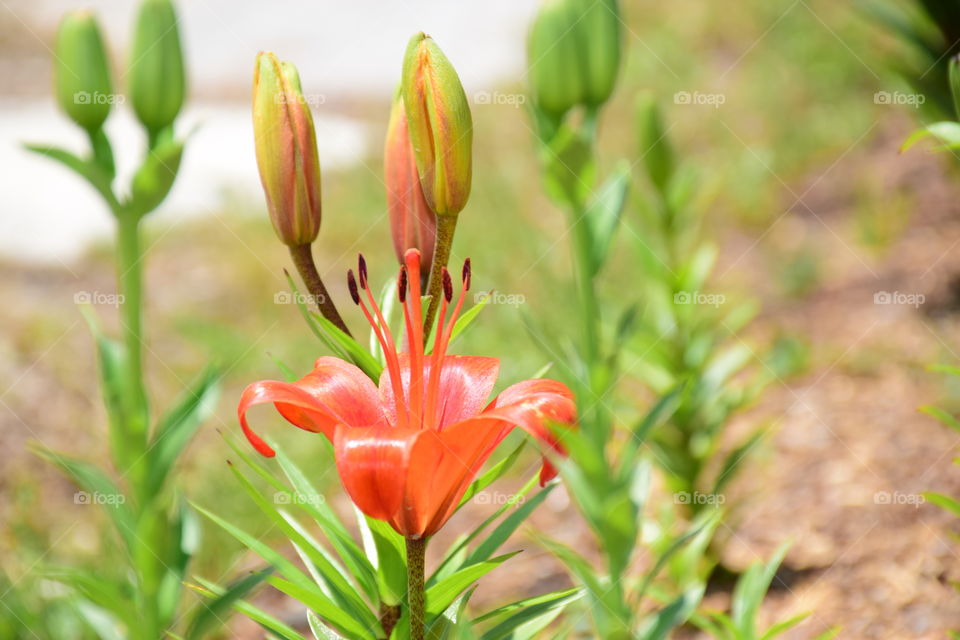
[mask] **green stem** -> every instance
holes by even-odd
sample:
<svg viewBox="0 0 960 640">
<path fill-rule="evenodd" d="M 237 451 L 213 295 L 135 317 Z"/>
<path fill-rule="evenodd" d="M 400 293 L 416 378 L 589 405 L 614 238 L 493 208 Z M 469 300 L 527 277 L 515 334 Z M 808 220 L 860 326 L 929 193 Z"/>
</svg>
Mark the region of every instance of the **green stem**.
<svg viewBox="0 0 960 640">
<path fill-rule="evenodd" d="M 142 266 L 143 258 L 140 233 L 140 217 L 130 210 L 119 210 L 117 214 L 118 225 L 117 240 L 117 258 L 122 332 L 126 358 L 126 373 L 124 437 L 129 446 L 124 447 L 124 459 L 116 461 L 122 473 L 128 475 L 136 498 L 137 520 L 158 517 L 149 511 L 157 508 L 150 492 L 146 453 L 149 447 L 149 432 L 148 401 L 144 381 L 142 354 L 143 337 L 142 318 Z M 140 534 L 144 546 L 152 552 L 134 560 L 139 582 L 138 612 L 139 622 L 135 637 L 146 640 L 159 637 L 163 632 L 158 609 L 159 578 L 164 568 L 161 560 L 154 555 L 162 548 L 166 530 L 165 526 L 152 521 Z"/>
<path fill-rule="evenodd" d="M 312 253 L 312 248 L 310 244 L 289 247 L 291 257 L 305 285 L 323 316 L 335 325 L 348 336 L 352 336 L 331 298 L 317 270 Z"/>
<path fill-rule="evenodd" d="M 425 634 L 425 560 L 426 538 L 406 538 L 407 565 L 408 579 L 408 592 L 410 631 L 410 640 L 424 640 Z"/>
<path fill-rule="evenodd" d="M 442 294 L 442 271 L 448 264 L 457 222 L 459 215 L 437 215 L 437 231 L 435 249 L 428 290 L 430 301 L 424 323 L 424 342 L 428 339 L 431 333 L 433 322 L 436 315 Z"/>
<path fill-rule="evenodd" d="M 140 218 L 130 212 L 119 212 L 118 218 L 117 255 L 119 290 L 121 297 L 120 309 L 123 339 L 125 344 L 127 396 L 129 410 L 126 428 L 131 440 L 142 446 L 140 451 L 145 451 L 148 445 L 147 421 L 148 403 L 144 381 L 142 357 L 142 256 L 140 238 Z M 135 480 L 140 480 L 139 476 L 135 474 Z"/>
<path fill-rule="evenodd" d="M 592 371 L 599 362 L 600 313 L 594 283 L 592 262 L 593 256 L 592 238 L 589 224 L 581 207 L 572 205 L 573 218 L 571 233 L 573 237 L 573 259 L 579 298 L 579 306 L 583 314 L 582 325 L 586 361 Z"/>
</svg>

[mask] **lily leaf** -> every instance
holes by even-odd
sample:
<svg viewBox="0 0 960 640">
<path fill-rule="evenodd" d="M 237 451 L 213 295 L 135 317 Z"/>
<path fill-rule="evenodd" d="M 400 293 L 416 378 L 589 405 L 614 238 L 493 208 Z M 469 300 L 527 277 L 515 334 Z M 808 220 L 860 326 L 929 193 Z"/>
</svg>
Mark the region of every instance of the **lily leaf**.
<svg viewBox="0 0 960 640">
<path fill-rule="evenodd" d="M 192 620 L 185 635 L 185 640 L 199 640 L 223 624 L 222 619 L 227 610 L 233 607 L 235 603 L 245 597 L 271 574 L 272 566 L 262 570 L 253 572 L 236 581 L 220 593 L 213 596 L 213 601 L 208 603 L 203 601 L 201 610 Z"/>
<path fill-rule="evenodd" d="M 443 613 L 458 596 L 474 582 L 499 566 L 509 558 L 516 555 L 520 551 L 506 554 L 472 565 L 458 571 L 426 590 L 426 613 L 429 620 Z"/>
<path fill-rule="evenodd" d="M 244 614 L 263 628 L 283 640 L 308 640 L 291 627 L 255 606 L 244 600 L 238 600 L 232 605 L 234 610 Z M 199 585 L 187 584 L 191 589 L 207 597 L 215 597 L 225 593 L 225 588 L 200 578 L 196 578 Z"/>
<path fill-rule="evenodd" d="M 209 368 L 203 373 L 195 384 L 185 392 L 176 406 L 161 419 L 152 441 L 149 454 L 150 460 L 149 481 L 154 493 L 159 491 L 168 473 L 199 427 L 214 412 L 219 394 L 218 382 L 219 374 L 215 369 Z"/>
<path fill-rule="evenodd" d="M 592 271 L 595 276 L 602 268 L 606 261 L 614 235 L 622 216 L 625 206 L 630 183 L 630 165 L 625 161 L 621 161 L 612 174 L 600 188 L 596 197 L 588 207 L 585 215 L 586 221 L 591 227 L 593 241 L 592 252 Z"/>
<path fill-rule="evenodd" d="M 97 190 L 114 213 L 120 212 L 121 207 L 113 193 L 110 175 L 97 163 L 85 160 L 66 150 L 44 145 L 28 144 L 24 147 L 30 151 L 42 155 L 59 162 L 82 177 Z"/>
</svg>

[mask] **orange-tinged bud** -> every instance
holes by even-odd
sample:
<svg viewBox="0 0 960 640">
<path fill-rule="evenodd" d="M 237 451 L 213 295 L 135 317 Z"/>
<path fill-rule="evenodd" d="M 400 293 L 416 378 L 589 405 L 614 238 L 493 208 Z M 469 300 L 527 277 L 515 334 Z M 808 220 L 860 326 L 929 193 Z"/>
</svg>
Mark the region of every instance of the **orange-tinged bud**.
<svg viewBox="0 0 960 640">
<path fill-rule="evenodd" d="M 271 52 L 261 52 L 257 58 L 254 77 L 253 102 L 253 116 L 256 157 L 271 220 L 278 236 L 283 243 L 291 247 L 311 244 L 318 234 L 321 220 L 321 199 L 320 170 L 313 119 L 308 105 L 303 95 L 297 70 L 291 63 L 282 62 Z"/>
<path fill-rule="evenodd" d="M 393 102 L 384 149 L 384 169 L 388 211 L 394 247 L 398 259 L 402 264 L 404 254 L 411 248 L 419 249 L 424 273 L 428 273 L 432 263 L 436 234 L 436 217 L 426 201 L 419 179 L 402 97 L 398 94 Z"/>
<path fill-rule="evenodd" d="M 408 46 L 403 64 L 402 95 L 408 121 L 409 134 L 413 144 L 416 163 L 424 195 L 431 209 L 438 215 L 455 215 L 463 209 L 468 199 L 471 186 L 472 158 L 472 119 L 467 99 L 459 78 L 451 63 L 430 37 L 420 32 L 412 38 Z"/>
</svg>

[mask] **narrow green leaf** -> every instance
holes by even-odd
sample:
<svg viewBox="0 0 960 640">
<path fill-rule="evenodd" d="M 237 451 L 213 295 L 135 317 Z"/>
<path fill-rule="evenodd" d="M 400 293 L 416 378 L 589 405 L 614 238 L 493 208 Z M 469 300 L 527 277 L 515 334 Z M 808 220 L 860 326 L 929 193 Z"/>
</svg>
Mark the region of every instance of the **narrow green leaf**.
<svg viewBox="0 0 960 640">
<path fill-rule="evenodd" d="M 127 496 L 106 473 L 93 464 L 65 456 L 48 449 L 36 448 L 35 452 L 41 457 L 57 466 L 76 483 L 81 490 L 75 494 L 75 501 L 79 504 L 93 504 L 100 505 L 105 509 L 126 545 L 127 550 L 132 553 L 134 546 L 134 538 L 137 525 L 133 511 L 127 503 Z"/>
<path fill-rule="evenodd" d="M 607 259 L 615 232 L 620 222 L 625 205 L 630 184 L 630 164 L 622 160 L 617 166 L 612 174 L 600 188 L 595 200 L 588 206 L 585 216 L 587 223 L 591 225 L 593 244 L 591 252 L 592 258 L 591 270 L 594 275 L 600 272 Z"/>
<path fill-rule="evenodd" d="M 201 602 L 201 611 L 191 620 L 185 635 L 185 640 L 200 640 L 223 624 L 223 620 L 227 615 L 227 611 L 233 607 L 237 602 L 249 594 L 271 574 L 273 568 L 269 567 L 262 570 L 253 572 L 239 579 L 230 585 L 221 593 L 214 596 L 212 602 Z"/>
<path fill-rule="evenodd" d="M 470 554 L 467 558 L 465 564 L 467 566 L 486 560 L 492 556 L 497 550 L 547 497 L 557 485 L 553 484 L 546 487 L 535 495 L 532 499 L 523 501 L 517 509 L 503 520 Z"/>
<path fill-rule="evenodd" d="M 313 318 L 333 341 L 343 349 L 353 363 L 367 374 L 374 382 L 378 382 L 384 366 L 351 337 L 342 331 L 330 321 L 321 315 L 314 313 Z"/>
<path fill-rule="evenodd" d="M 266 630 L 283 640 L 308 640 L 291 627 L 255 606 L 244 600 L 239 600 L 232 605 L 235 610 L 245 615 Z M 224 588 L 211 582 L 198 577 L 197 581 L 200 585 L 187 584 L 191 589 L 207 597 L 215 597 L 224 593 Z"/>
<path fill-rule="evenodd" d="M 505 554 L 489 560 L 475 564 L 460 570 L 426 590 L 426 612 L 429 619 L 441 614 L 456 598 L 474 582 L 488 573 L 519 552 Z"/>
<path fill-rule="evenodd" d="M 518 601 L 498 608 L 474 619 L 475 623 L 503 616 L 505 617 L 481 636 L 481 640 L 500 640 L 514 637 L 514 631 L 529 622 L 541 619 L 552 613 L 558 613 L 568 604 L 583 597 L 583 591 L 578 588 L 572 588 Z M 547 618 L 548 622 L 553 618 Z"/>
<path fill-rule="evenodd" d="M 295 489 L 294 502 L 313 518 L 318 524 L 329 542 L 353 576 L 357 579 L 367 596 L 373 600 L 378 596 L 376 573 L 372 563 L 356 543 L 333 509 L 328 505 L 325 497 L 317 492 L 306 476 L 292 460 L 282 451 L 278 449 L 276 458 L 283 471 Z"/>
<path fill-rule="evenodd" d="M 960 517 L 960 501 L 940 493 L 930 492 L 925 492 L 920 494 L 928 501 Z"/>
<path fill-rule="evenodd" d="M 810 613 L 803 613 L 776 624 L 772 626 L 761 636 L 760 640 L 770 640 L 780 635 L 809 617 Z"/>
<path fill-rule="evenodd" d="M 667 606 L 656 613 L 653 618 L 653 623 L 648 630 L 641 635 L 642 640 L 664 640 L 677 627 L 685 622 L 700 602 L 703 595 L 703 586 L 689 589 Z"/>
<path fill-rule="evenodd" d="M 376 618 L 353 587 L 329 560 L 324 553 L 319 552 L 314 544 L 308 539 L 281 514 L 275 505 L 263 497 L 244 474 L 231 465 L 231 470 L 249 495 L 261 510 L 299 549 L 303 551 L 317 570 L 322 578 L 321 584 L 337 605 L 358 620 L 372 627 L 378 623 Z"/>
<path fill-rule="evenodd" d="M 30 151 L 45 156 L 62 164 L 84 178 L 104 199 L 114 213 L 120 211 L 120 205 L 113 193 L 109 174 L 95 162 L 84 160 L 69 151 L 45 145 L 28 144 L 24 147 Z"/>
<path fill-rule="evenodd" d="M 378 620 L 371 624 L 357 620 L 345 611 L 332 600 L 320 592 L 310 588 L 306 588 L 284 579 L 273 576 L 268 578 L 268 582 L 280 591 L 292 597 L 306 606 L 347 638 L 361 640 L 376 640 L 376 634 L 382 634 Z"/>
<path fill-rule="evenodd" d="M 149 481 L 154 493 L 158 492 L 164 482 L 167 475 L 200 426 L 214 412 L 219 394 L 218 380 L 220 373 L 210 367 L 200 377 L 183 395 L 175 407 L 160 420 L 150 446 L 149 457 L 150 461 Z"/>
<path fill-rule="evenodd" d="M 928 405 L 920 407 L 920 411 L 936 419 L 945 425 L 955 430 L 960 431 L 960 421 L 947 412 L 939 408 Z"/>
</svg>

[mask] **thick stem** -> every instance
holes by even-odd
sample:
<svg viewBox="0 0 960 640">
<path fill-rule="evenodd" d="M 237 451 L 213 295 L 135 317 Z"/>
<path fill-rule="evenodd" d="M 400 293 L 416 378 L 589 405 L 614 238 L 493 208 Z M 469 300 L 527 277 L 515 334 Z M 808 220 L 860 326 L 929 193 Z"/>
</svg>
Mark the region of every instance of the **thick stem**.
<svg viewBox="0 0 960 640">
<path fill-rule="evenodd" d="M 448 265 L 450 255 L 457 222 L 459 215 L 438 215 L 436 241 L 428 292 L 431 298 L 424 323 L 424 342 L 430 337 L 432 327 L 442 294 L 442 269 Z"/>
<path fill-rule="evenodd" d="M 147 446 L 147 399 L 143 376 L 142 353 L 142 261 L 140 242 L 139 217 L 129 212 L 121 212 L 118 218 L 117 256 L 121 322 L 126 354 L 126 388 L 129 411 L 125 428 L 131 440 L 141 444 L 144 451 Z"/>
<path fill-rule="evenodd" d="M 588 222 L 581 207 L 572 207 L 573 216 L 571 233 L 573 237 L 573 256 L 576 282 L 580 299 L 579 306 L 583 314 L 582 325 L 585 352 L 588 365 L 592 368 L 598 364 L 600 350 L 599 343 L 600 309 L 597 300 L 594 283 L 592 262 L 593 258 L 592 239 Z"/>
<path fill-rule="evenodd" d="M 302 245 L 289 247 L 292 259 L 306 287 L 323 316 L 348 335 L 352 335 L 344 322 L 324 285 L 318 272 L 313 258 L 311 244 Z"/>
<path fill-rule="evenodd" d="M 406 538 L 407 565 L 408 579 L 408 592 L 410 631 L 410 640 L 425 640 L 425 560 L 426 538 Z"/>
</svg>

